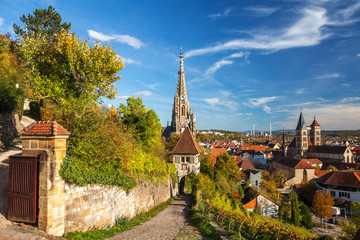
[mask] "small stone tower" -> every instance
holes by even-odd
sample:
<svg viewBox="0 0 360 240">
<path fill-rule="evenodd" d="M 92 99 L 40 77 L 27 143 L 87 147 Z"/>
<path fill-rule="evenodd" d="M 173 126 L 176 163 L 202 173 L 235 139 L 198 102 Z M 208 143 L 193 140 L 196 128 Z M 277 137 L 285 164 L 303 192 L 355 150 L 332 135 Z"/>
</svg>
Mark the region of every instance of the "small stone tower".
<svg viewBox="0 0 360 240">
<path fill-rule="evenodd" d="M 196 125 L 195 127 L 196 121 L 195 114 L 191 113 L 190 104 L 187 96 L 185 80 L 185 73 L 183 63 L 183 57 L 184 59 L 183 53 L 181 48 L 180 57 L 180 68 L 178 74 L 178 82 L 176 94 L 174 98 L 174 102 L 173 109 L 171 127 L 171 132 L 180 133 L 184 131 L 186 127 L 190 127 L 192 134 L 195 135 L 196 131 Z"/>
<path fill-rule="evenodd" d="M 322 145 L 321 138 L 321 130 L 320 126 L 317 121 L 315 116 L 314 115 L 314 120 L 312 124 L 311 123 L 310 136 L 310 140 L 312 143 L 312 144 L 317 146 Z"/>
<path fill-rule="evenodd" d="M 303 116 L 301 111 L 296 129 L 296 151 L 300 156 L 302 159 L 307 152 L 308 148 L 308 138 L 307 129 Z"/>
<path fill-rule="evenodd" d="M 179 179 L 181 179 L 192 172 L 196 174 L 200 173 L 200 155 L 201 151 L 194 137 L 193 136 L 189 127 L 187 127 L 183 132 L 180 137 L 173 151 L 172 152 L 175 165 Z"/>
</svg>

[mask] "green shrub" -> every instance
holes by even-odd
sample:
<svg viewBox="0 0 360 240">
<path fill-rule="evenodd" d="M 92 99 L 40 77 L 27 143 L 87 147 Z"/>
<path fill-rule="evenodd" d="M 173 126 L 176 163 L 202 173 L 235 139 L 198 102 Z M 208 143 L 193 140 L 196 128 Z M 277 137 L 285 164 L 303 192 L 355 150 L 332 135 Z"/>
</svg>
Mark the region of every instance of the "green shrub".
<svg viewBox="0 0 360 240">
<path fill-rule="evenodd" d="M 21 104 L 23 101 L 23 92 L 20 88 L 16 88 L 14 84 L 7 82 L 5 78 L 4 81 L 0 79 L 0 113 L 12 113 L 21 108 Z"/>
<path fill-rule="evenodd" d="M 30 111 L 31 116 L 37 120 L 40 120 L 41 119 L 40 108 L 40 103 L 36 101 L 32 101 L 29 103 Z"/>
</svg>

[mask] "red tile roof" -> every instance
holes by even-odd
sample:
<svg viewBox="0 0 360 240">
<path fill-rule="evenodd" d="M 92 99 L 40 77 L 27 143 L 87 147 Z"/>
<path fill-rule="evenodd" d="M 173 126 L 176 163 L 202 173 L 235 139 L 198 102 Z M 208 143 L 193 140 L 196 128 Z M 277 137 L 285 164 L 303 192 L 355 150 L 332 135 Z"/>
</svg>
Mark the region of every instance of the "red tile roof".
<svg viewBox="0 0 360 240">
<path fill-rule="evenodd" d="M 317 177 L 321 177 L 326 174 L 330 172 L 329 170 L 315 170 L 315 174 Z"/>
<path fill-rule="evenodd" d="M 287 157 L 283 157 L 273 161 L 282 165 L 297 169 L 314 169 L 314 167 L 309 164 L 305 161 L 305 159 L 300 160 L 300 159 L 293 158 Z"/>
<path fill-rule="evenodd" d="M 70 135 L 70 132 L 69 132 L 63 127 L 55 121 L 38 121 L 33 123 L 27 127 L 19 134 L 22 136 L 49 136 L 66 135 Z"/>
<path fill-rule="evenodd" d="M 318 182 L 329 185 L 333 185 L 351 187 L 355 187 L 360 188 L 360 172 L 358 171 L 332 171 L 328 173 L 317 179 L 315 180 Z"/>
<path fill-rule="evenodd" d="M 320 126 L 316 120 L 315 118 L 311 125 L 312 126 Z"/>
<path fill-rule="evenodd" d="M 216 162 L 217 155 L 218 156 L 222 154 L 227 153 L 227 149 L 225 148 L 212 148 L 211 151 L 213 160 L 213 164 L 217 163 Z"/>
<path fill-rule="evenodd" d="M 241 160 L 239 164 L 238 163 L 238 167 L 242 170 L 250 169 L 251 170 L 256 170 L 252 163 L 251 164 L 250 160 Z"/>
<path fill-rule="evenodd" d="M 316 158 L 312 158 L 314 159 L 302 159 L 305 160 L 307 163 L 312 164 L 323 164 L 323 162 Z"/>
<path fill-rule="evenodd" d="M 201 153 L 201 151 L 194 137 L 193 136 L 189 127 L 187 127 L 183 132 L 180 137 L 173 151 L 172 150 L 172 154 L 197 154 Z"/>
</svg>

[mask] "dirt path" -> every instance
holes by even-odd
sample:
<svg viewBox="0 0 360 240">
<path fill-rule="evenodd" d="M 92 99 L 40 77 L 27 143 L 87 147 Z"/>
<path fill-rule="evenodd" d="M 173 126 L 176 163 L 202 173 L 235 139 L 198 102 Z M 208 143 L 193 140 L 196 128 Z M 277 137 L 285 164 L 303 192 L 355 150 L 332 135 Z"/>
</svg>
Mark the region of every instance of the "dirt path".
<svg viewBox="0 0 360 240">
<path fill-rule="evenodd" d="M 190 226 L 186 221 L 186 215 L 188 210 L 189 196 L 182 195 L 171 203 L 166 209 L 150 220 L 146 222 L 141 225 L 137 226 L 132 229 L 119 234 L 109 239 L 112 240 L 124 239 L 135 240 L 146 240 L 155 239 L 160 240 L 175 239 L 202 239 L 201 234 L 195 229 Z M 187 238 L 186 236 L 189 236 L 189 229 L 191 229 L 191 238 Z M 178 234 L 182 232 L 185 234 Z"/>
</svg>

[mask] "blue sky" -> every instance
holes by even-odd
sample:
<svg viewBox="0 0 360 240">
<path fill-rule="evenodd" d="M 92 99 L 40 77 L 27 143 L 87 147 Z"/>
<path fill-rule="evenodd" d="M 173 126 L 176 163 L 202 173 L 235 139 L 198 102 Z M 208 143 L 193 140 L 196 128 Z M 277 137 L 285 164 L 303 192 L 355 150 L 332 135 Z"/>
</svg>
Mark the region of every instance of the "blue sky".
<svg viewBox="0 0 360 240">
<path fill-rule="evenodd" d="M 21 24 L 20 15 L 31 13 L 37 8 L 43 9 L 51 5 L 60 13 L 64 21 L 73 23 L 71 29 L 84 39 L 98 40 L 104 44 L 108 41 L 127 64 L 119 74 L 123 77 L 117 83 L 118 92 L 116 100 L 104 100 L 104 104 L 112 104 L 116 107 L 129 96 L 141 96 L 146 106 L 155 110 L 164 126 L 171 117 L 173 100 L 176 90 L 179 66 L 179 53 L 182 46 L 185 55 L 184 64 L 188 95 L 192 110 L 197 114 L 197 129 L 250 130 L 254 123 L 257 130 L 268 130 L 271 121 L 273 129 L 294 129 L 302 107 L 306 123 L 310 125 L 315 114 L 322 129 L 360 129 L 360 2 L 349 0 L 300 0 L 258 1 L 254 0 L 182 1 L 128 1 L 119 0 L 108 1 L 48 0 L 36 1 L 0 0 L 0 29 L 1 33 L 12 32 L 13 23 Z"/>
</svg>

